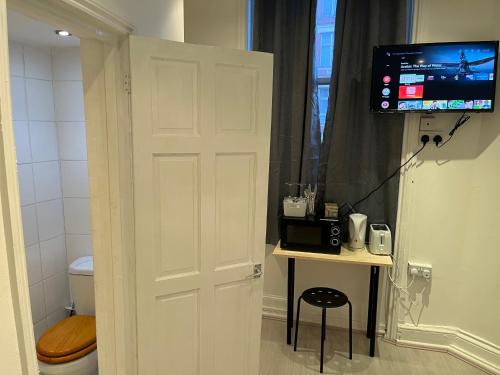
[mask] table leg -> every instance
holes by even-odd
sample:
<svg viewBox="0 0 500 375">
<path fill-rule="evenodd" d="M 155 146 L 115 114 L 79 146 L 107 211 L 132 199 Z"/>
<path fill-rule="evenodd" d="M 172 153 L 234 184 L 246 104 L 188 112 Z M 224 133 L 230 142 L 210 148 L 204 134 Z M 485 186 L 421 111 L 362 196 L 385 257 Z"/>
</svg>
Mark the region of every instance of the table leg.
<svg viewBox="0 0 500 375">
<path fill-rule="evenodd" d="M 374 357 L 375 352 L 376 332 L 377 321 L 376 317 L 377 313 L 378 288 L 379 278 L 379 266 L 372 266 L 372 273 L 373 277 L 372 284 L 373 284 L 372 288 L 371 314 L 370 323 L 371 321 L 370 332 L 370 357 Z"/>
<path fill-rule="evenodd" d="M 373 293 L 373 285 L 374 273 L 373 266 L 371 266 L 370 269 L 370 274 L 369 295 L 368 309 L 367 316 L 367 323 L 366 338 L 370 338 L 372 322 L 371 317 L 372 317 L 372 313 Z"/>
<path fill-rule="evenodd" d="M 291 346 L 291 333 L 293 325 L 293 314 L 294 298 L 295 264 L 295 258 L 288 258 L 288 279 L 287 302 L 287 344 Z"/>
</svg>

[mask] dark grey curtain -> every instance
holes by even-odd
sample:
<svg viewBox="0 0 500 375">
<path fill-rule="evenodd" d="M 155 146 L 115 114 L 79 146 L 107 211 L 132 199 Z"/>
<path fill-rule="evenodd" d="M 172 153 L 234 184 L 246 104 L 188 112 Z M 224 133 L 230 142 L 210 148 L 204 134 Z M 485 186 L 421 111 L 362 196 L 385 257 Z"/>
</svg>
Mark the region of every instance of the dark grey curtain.
<svg viewBox="0 0 500 375">
<path fill-rule="evenodd" d="M 331 83 L 329 105 L 324 135 L 324 141 L 321 148 L 320 181 L 324 184 L 319 196 L 325 201 L 354 204 L 400 165 L 404 116 L 399 114 L 374 114 L 369 112 L 372 55 L 373 47 L 377 45 L 406 43 L 407 0 L 338 0 L 335 31 L 334 63 Z M 394 232 L 396 222 L 399 178 L 395 177 L 375 194 L 356 208 L 357 212 L 367 213 L 369 222 L 387 223 Z"/>
<path fill-rule="evenodd" d="M 282 202 L 284 195 L 289 193 L 284 183 L 289 182 L 316 183 L 319 163 L 320 141 L 319 117 L 313 60 L 314 54 L 316 0 L 254 0 L 253 25 L 253 50 L 274 53 L 273 106 L 270 157 L 267 232 L 267 243 L 276 243 L 279 238 L 278 218 L 282 210 Z"/>
</svg>

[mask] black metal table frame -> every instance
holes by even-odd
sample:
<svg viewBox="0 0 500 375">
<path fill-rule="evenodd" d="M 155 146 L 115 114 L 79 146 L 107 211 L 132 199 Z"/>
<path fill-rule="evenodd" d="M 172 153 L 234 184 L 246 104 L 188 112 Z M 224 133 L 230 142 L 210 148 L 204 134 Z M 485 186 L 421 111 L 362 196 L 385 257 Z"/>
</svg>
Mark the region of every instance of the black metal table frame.
<svg viewBox="0 0 500 375">
<path fill-rule="evenodd" d="M 370 266 L 369 303 L 368 301 L 367 328 L 366 335 L 370 340 L 370 346 L 369 353 L 370 357 L 374 357 L 375 352 L 376 334 L 376 322 L 379 278 L 380 268 L 379 266 Z M 288 260 L 288 278 L 287 301 L 287 344 L 291 345 L 293 323 L 294 303 L 295 265 L 295 258 L 289 257 Z"/>
</svg>

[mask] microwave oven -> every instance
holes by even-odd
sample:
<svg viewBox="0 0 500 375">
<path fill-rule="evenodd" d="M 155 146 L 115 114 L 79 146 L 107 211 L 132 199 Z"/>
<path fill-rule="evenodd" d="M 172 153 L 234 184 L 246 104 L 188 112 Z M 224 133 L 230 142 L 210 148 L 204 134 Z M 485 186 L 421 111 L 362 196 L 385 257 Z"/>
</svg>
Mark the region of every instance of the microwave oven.
<svg viewBox="0 0 500 375">
<path fill-rule="evenodd" d="M 304 217 L 302 218 L 281 216 L 281 226 L 280 230 L 281 236 L 281 241 L 280 245 L 282 249 L 299 251 L 301 250 L 327 253 L 334 254 L 339 254 L 341 250 L 341 223 L 339 219 L 323 218 L 314 218 Z"/>
</svg>

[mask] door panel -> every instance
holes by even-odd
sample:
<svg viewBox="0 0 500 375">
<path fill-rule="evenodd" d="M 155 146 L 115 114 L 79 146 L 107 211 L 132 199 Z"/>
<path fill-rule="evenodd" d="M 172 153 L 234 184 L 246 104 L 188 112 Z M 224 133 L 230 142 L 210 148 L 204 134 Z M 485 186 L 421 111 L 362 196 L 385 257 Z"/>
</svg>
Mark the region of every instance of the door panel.
<svg viewBox="0 0 500 375">
<path fill-rule="evenodd" d="M 177 134 L 194 135 L 198 134 L 199 123 L 198 122 L 198 85 L 199 63 L 191 61 L 182 61 L 170 59 L 152 58 L 150 67 L 152 87 L 151 94 L 152 123 L 155 134 Z"/>
<path fill-rule="evenodd" d="M 158 251 L 156 262 L 158 269 L 156 273 L 157 277 L 174 277 L 188 273 L 197 273 L 200 269 L 200 223 L 199 200 L 200 189 L 199 182 L 199 155 L 186 154 L 184 155 L 154 156 L 155 171 L 154 180 L 156 184 L 156 190 L 154 196 L 156 200 L 155 208 L 157 228 L 154 238 L 160 242 L 153 247 Z"/>
<path fill-rule="evenodd" d="M 248 353 L 251 342 L 244 339 L 251 336 L 250 327 L 251 311 L 248 307 L 248 297 L 251 286 L 249 282 L 236 282 L 234 283 L 218 285 L 215 290 L 216 312 L 215 351 L 215 364 L 216 374 L 234 374 L 245 375 L 249 374 Z M 230 353 L 232 360 L 227 361 L 228 353 Z"/>
<path fill-rule="evenodd" d="M 188 292 L 171 295 L 164 297 L 157 298 L 155 302 L 155 319 L 158 324 L 155 334 L 155 341 L 158 344 L 155 349 L 155 373 L 160 374 L 181 374 L 192 375 L 199 374 L 199 367 L 200 363 L 199 358 L 200 351 L 199 344 L 199 315 L 200 311 L 199 306 L 199 295 L 197 291 L 188 291 Z M 166 315 L 170 319 L 163 319 Z"/>
<path fill-rule="evenodd" d="M 136 219 L 137 328 L 139 374 L 196 374 L 209 375 L 258 374 L 263 279 L 251 277 L 254 264 L 264 262 L 265 232 L 271 108 L 272 60 L 270 55 L 136 37 L 130 37 L 130 48 L 134 166 L 134 191 Z"/>
<path fill-rule="evenodd" d="M 251 154 L 217 154 L 215 163 L 216 173 L 216 248 L 217 254 L 216 267 L 224 267 L 244 262 L 252 262 L 254 232 L 255 180 L 255 156 Z"/>
<path fill-rule="evenodd" d="M 216 109 L 216 121 L 218 133 L 233 132 L 238 132 L 244 134 L 250 134 L 255 133 L 256 128 L 255 123 L 257 84 L 258 70 L 239 65 L 218 64 L 215 66 L 217 85 L 215 89 Z"/>
<path fill-rule="evenodd" d="M 255 263 L 262 263 L 264 259 L 272 77 L 272 59 L 270 55 L 136 37 L 131 37 L 130 42 L 136 226 L 136 248 L 138 355 L 139 374 L 200 374 L 207 375 L 258 374 L 263 279 L 250 277 Z"/>
</svg>

